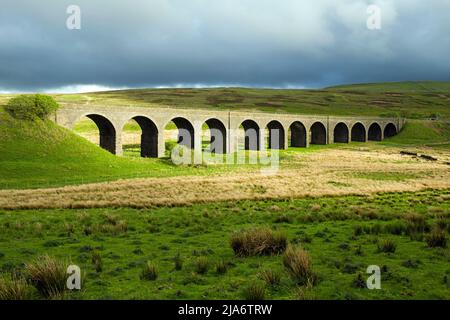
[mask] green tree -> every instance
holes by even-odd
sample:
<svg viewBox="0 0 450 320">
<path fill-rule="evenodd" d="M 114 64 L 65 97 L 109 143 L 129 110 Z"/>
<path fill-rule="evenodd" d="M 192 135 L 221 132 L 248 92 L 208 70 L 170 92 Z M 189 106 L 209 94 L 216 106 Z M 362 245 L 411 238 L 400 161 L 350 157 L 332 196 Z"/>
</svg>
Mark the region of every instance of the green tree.
<svg viewBox="0 0 450 320">
<path fill-rule="evenodd" d="M 58 103 L 51 97 L 46 95 L 38 94 L 33 95 L 20 95 L 11 99 L 8 103 L 5 108 L 8 113 L 15 118 L 19 119 L 28 120 L 35 120 L 36 118 L 45 119 L 52 113 L 58 109 L 59 107 Z"/>
</svg>

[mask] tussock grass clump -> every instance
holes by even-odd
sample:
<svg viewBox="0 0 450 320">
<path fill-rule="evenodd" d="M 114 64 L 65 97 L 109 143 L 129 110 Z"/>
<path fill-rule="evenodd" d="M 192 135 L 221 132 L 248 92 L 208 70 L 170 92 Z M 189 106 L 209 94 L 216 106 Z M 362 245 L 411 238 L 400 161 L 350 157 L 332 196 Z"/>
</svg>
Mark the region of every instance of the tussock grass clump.
<svg viewBox="0 0 450 320">
<path fill-rule="evenodd" d="M 436 221 L 436 228 L 443 231 L 447 231 L 448 227 L 448 224 L 447 219 L 443 216 L 439 216 Z"/>
<path fill-rule="evenodd" d="M 24 278 L 21 277 L 17 278 L 10 275 L 4 275 L 0 277 L 0 300 L 31 300 L 33 296 L 32 291 L 29 285 Z"/>
<path fill-rule="evenodd" d="M 360 273 L 358 273 L 358 274 L 354 280 L 353 279 L 352 285 L 353 287 L 358 288 L 367 288 L 366 280 L 365 280 L 363 275 Z"/>
<path fill-rule="evenodd" d="M 313 291 L 313 287 L 311 284 L 307 284 L 309 285 L 303 286 L 298 288 L 296 294 L 296 298 L 299 300 L 315 300 L 317 299 Z"/>
<path fill-rule="evenodd" d="M 143 280 L 153 281 L 157 279 L 158 277 L 158 270 L 157 266 L 153 262 L 149 261 L 148 260 L 141 272 L 140 278 Z"/>
<path fill-rule="evenodd" d="M 101 253 L 98 251 L 93 251 L 92 253 L 91 260 L 97 273 L 102 272 L 103 268 L 103 265 Z"/>
<path fill-rule="evenodd" d="M 183 266 L 183 260 L 180 254 L 178 254 L 173 258 L 174 264 L 174 266 L 175 270 L 179 271 L 182 270 Z"/>
<path fill-rule="evenodd" d="M 399 221 L 395 221 L 389 223 L 384 226 L 384 231 L 387 233 L 394 235 L 401 235 L 406 232 L 407 232 L 407 228 L 403 222 Z"/>
<path fill-rule="evenodd" d="M 354 236 L 359 236 L 363 234 L 364 233 L 364 229 L 363 226 L 359 225 L 355 225 L 353 228 L 353 232 Z"/>
<path fill-rule="evenodd" d="M 34 286 L 43 297 L 48 298 L 55 298 L 63 296 L 66 290 L 66 284 L 67 278 L 66 269 L 67 267 L 65 263 L 47 255 L 39 257 L 31 263 L 27 264 L 25 270 L 30 283 Z"/>
<path fill-rule="evenodd" d="M 409 235 L 413 235 L 419 233 L 424 233 L 428 228 L 428 226 L 424 215 L 413 213 L 408 213 L 404 218 L 406 222 L 406 226 L 407 232 Z"/>
<path fill-rule="evenodd" d="M 217 262 L 216 267 L 216 273 L 219 274 L 225 274 L 228 270 L 229 266 L 228 262 L 224 260 L 221 260 Z"/>
<path fill-rule="evenodd" d="M 274 223 L 290 223 L 292 222 L 292 218 L 289 215 L 283 214 L 279 215 L 277 215 L 274 220 Z"/>
<path fill-rule="evenodd" d="M 260 278 L 265 281 L 267 285 L 272 286 L 276 286 L 280 284 L 281 278 L 281 274 L 278 272 L 274 270 L 266 269 L 268 270 L 263 270 L 260 274 Z"/>
<path fill-rule="evenodd" d="M 286 250 L 283 256 L 283 263 L 286 268 L 291 276 L 299 285 L 303 285 L 314 284 L 317 280 L 317 275 L 314 273 L 312 265 L 312 260 L 308 252 L 300 247 L 289 246 Z"/>
<path fill-rule="evenodd" d="M 231 242 L 231 246 L 236 256 L 242 257 L 253 256 L 275 255 L 284 252 L 287 246 L 287 239 L 286 235 L 280 232 L 275 232 L 267 228 L 256 228 L 234 233 L 231 237 L 230 242 Z"/>
<path fill-rule="evenodd" d="M 445 248 L 447 245 L 446 231 L 441 230 L 438 228 L 434 228 L 427 236 L 426 234 L 425 240 L 430 248 L 440 247 Z"/>
<path fill-rule="evenodd" d="M 379 241 L 377 245 L 378 249 L 379 252 L 390 253 L 394 253 L 396 250 L 397 246 L 395 242 L 391 239 L 383 239 Z"/>
<path fill-rule="evenodd" d="M 203 256 L 204 257 L 201 257 L 197 258 L 194 265 L 195 271 L 198 274 L 205 274 L 208 270 L 209 266 L 209 262 L 208 258 Z"/>
<path fill-rule="evenodd" d="M 265 299 L 266 288 L 263 282 L 257 281 L 255 281 L 246 286 L 243 291 L 243 295 L 245 300 L 254 301 L 260 301 Z"/>
</svg>

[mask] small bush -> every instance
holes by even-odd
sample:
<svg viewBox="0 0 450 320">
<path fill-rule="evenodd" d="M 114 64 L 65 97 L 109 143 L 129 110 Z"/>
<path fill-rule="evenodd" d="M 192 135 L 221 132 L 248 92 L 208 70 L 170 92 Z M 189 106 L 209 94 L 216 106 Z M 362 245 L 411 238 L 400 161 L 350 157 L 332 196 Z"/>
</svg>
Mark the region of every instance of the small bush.
<svg viewBox="0 0 450 320">
<path fill-rule="evenodd" d="M 265 281 L 269 286 L 275 286 L 279 285 L 281 280 L 281 276 L 279 272 L 272 270 L 268 270 L 270 269 L 266 270 L 263 270 L 260 274 L 261 279 Z"/>
<path fill-rule="evenodd" d="M 209 266 L 209 262 L 207 257 L 199 257 L 195 262 L 195 269 L 196 273 L 201 274 L 205 274 L 208 270 Z"/>
<path fill-rule="evenodd" d="M 47 255 L 38 258 L 33 262 L 26 265 L 26 273 L 29 280 L 43 297 L 49 298 L 58 297 L 63 296 L 66 289 L 67 274 L 66 273 L 66 264 Z"/>
<path fill-rule="evenodd" d="M 56 111 L 59 107 L 58 103 L 51 97 L 46 95 L 37 94 L 33 95 L 21 95 L 10 99 L 8 103 L 5 108 L 8 113 L 15 118 L 23 120 L 34 120 L 37 118 L 44 119 L 48 117 L 52 112 Z"/>
<path fill-rule="evenodd" d="M 266 287 L 265 287 L 264 283 L 260 282 L 253 282 L 248 285 L 248 286 L 244 288 L 243 294 L 245 300 L 255 301 L 259 301 L 264 300 L 265 296 Z"/>
<path fill-rule="evenodd" d="M 157 279 L 158 277 L 158 273 L 157 266 L 153 263 L 150 261 L 148 261 L 145 265 L 141 272 L 140 278 L 143 280 L 153 281 Z"/>
<path fill-rule="evenodd" d="M 12 276 L 7 276 L 5 275 L 0 277 L 0 300 L 32 300 L 32 291 L 30 287 L 24 278 L 16 278 Z"/>
<path fill-rule="evenodd" d="M 283 263 L 293 279 L 295 279 L 299 285 L 315 284 L 317 278 L 313 270 L 312 265 L 312 261 L 307 251 L 306 251 L 299 247 L 289 246 L 286 250 L 283 256 Z"/>
<path fill-rule="evenodd" d="M 383 239 L 378 242 L 378 251 L 381 252 L 390 253 L 394 253 L 396 250 L 397 245 L 396 244 L 393 240 L 389 239 Z"/>
<path fill-rule="evenodd" d="M 278 232 L 273 232 L 272 230 L 265 228 L 258 229 L 252 229 L 235 233 L 231 237 L 231 246 L 236 256 L 245 257 L 245 256 L 272 255 L 279 254 L 285 251 L 287 244 L 287 238 L 285 234 Z"/>
<path fill-rule="evenodd" d="M 430 248 L 440 247 L 444 248 L 447 246 L 446 231 L 441 230 L 437 228 L 436 228 L 434 229 L 433 229 L 431 233 L 430 233 L 426 236 L 425 240 Z"/>
</svg>

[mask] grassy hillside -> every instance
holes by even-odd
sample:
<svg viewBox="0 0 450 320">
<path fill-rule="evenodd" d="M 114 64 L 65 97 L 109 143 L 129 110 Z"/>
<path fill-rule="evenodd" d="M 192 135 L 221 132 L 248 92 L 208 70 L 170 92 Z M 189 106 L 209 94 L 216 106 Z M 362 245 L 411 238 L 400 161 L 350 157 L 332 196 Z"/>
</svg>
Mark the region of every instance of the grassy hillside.
<svg viewBox="0 0 450 320">
<path fill-rule="evenodd" d="M 116 180 L 122 178 L 170 176 L 191 174 L 209 174 L 233 169 L 225 166 L 192 168 L 185 166 L 177 167 L 172 164 L 169 159 L 149 159 L 116 157 L 68 130 L 60 127 L 49 121 L 20 121 L 12 118 L 0 107 L 0 188 L 56 186 L 68 184 L 78 184 L 86 182 Z"/>
<path fill-rule="evenodd" d="M 419 81 L 414 82 L 410 81 L 408 82 L 398 82 L 376 83 L 358 84 L 342 85 L 330 87 L 326 88 L 326 90 L 333 91 L 347 91 L 379 93 L 404 93 L 402 94 L 411 93 L 411 94 L 418 93 L 428 94 L 435 93 L 441 93 L 445 95 L 450 93 L 450 82 Z"/>
<path fill-rule="evenodd" d="M 202 89 L 141 89 L 66 95 L 54 95 L 60 103 L 73 104 L 128 105 L 137 106 L 160 107 L 198 108 L 245 111 L 252 110 L 272 112 L 284 112 L 289 113 L 370 116 L 404 116 L 409 118 L 422 119 L 438 117 L 450 120 L 450 83 L 428 82 L 409 82 L 405 83 L 386 83 L 342 86 L 318 90 L 284 90 L 262 89 L 228 88 Z"/>
</svg>

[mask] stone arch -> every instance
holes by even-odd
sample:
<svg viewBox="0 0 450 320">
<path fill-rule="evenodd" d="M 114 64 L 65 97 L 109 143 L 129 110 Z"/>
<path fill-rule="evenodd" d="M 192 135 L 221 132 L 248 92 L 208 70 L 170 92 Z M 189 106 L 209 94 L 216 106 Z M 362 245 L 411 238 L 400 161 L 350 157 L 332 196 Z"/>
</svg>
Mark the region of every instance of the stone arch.
<svg viewBox="0 0 450 320">
<path fill-rule="evenodd" d="M 225 125 L 220 120 L 213 118 L 206 120 L 205 122 L 208 126 L 211 134 L 209 151 L 212 153 L 225 154 L 227 149 L 227 131 Z"/>
<path fill-rule="evenodd" d="M 150 119 L 144 116 L 136 116 L 132 118 L 140 127 L 142 131 L 141 136 L 141 157 L 147 158 L 151 157 L 152 158 L 158 158 L 158 129 L 155 123 Z"/>
<path fill-rule="evenodd" d="M 194 128 L 190 121 L 184 118 L 180 117 L 177 117 L 171 120 L 174 124 L 175 124 L 178 129 L 178 134 L 177 143 L 190 149 L 194 149 Z"/>
<path fill-rule="evenodd" d="M 244 129 L 245 135 L 245 150 L 260 150 L 260 129 L 258 125 L 255 121 L 251 120 L 244 120 L 241 125 Z"/>
<path fill-rule="evenodd" d="M 337 124 L 334 129 L 334 143 L 348 143 L 349 141 L 349 130 L 346 124 L 342 122 L 341 122 Z"/>
<path fill-rule="evenodd" d="M 360 142 L 366 142 L 366 130 L 363 124 L 359 122 L 358 122 L 354 124 L 351 131 L 351 141 Z"/>
<path fill-rule="evenodd" d="M 290 145 L 292 147 L 307 147 L 307 134 L 305 126 L 301 123 L 301 122 L 297 121 L 293 123 L 292 123 L 290 127 L 290 136 L 291 140 Z"/>
<path fill-rule="evenodd" d="M 325 126 L 320 122 L 317 122 L 312 125 L 310 130 L 311 132 L 311 144 L 315 144 L 324 145 L 327 143 L 327 131 Z"/>
<path fill-rule="evenodd" d="M 281 150 L 285 148 L 285 133 L 283 125 L 278 121 L 274 120 L 270 122 L 269 122 L 267 126 L 268 132 L 268 148 L 271 149 L 276 149 Z"/>
<path fill-rule="evenodd" d="M 382 131 L 380 126 L 378 123 L 374 123 L 369 127 L 368 136 L 368 140 L 371 141 L 381 141 L 382 139 Z"/>
<path fill-rule="evenodd" d="M 111 121 L 104 116 L 97 114 L 87 114 L 86 117 L 90 119 L 95 123 L 99 130 L 99 146 L 113 154 L 116 154 L 116 130 L 114 126 Z"/>
<path fill-rule="evenodd" d="M 389 138 L 395 136 L 397 134 L 397 130 L 396 126 L 392 123 L 388 123 L 385 128 L 384 131 L 384 138 Z"/>
</svg>

